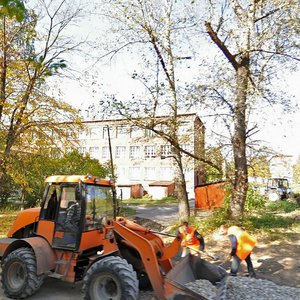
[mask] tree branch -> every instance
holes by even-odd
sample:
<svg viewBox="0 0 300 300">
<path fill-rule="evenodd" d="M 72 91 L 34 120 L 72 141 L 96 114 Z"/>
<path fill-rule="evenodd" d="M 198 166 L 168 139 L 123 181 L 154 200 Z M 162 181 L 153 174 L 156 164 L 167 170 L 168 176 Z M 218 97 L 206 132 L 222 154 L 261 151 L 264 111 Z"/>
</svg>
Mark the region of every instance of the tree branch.
<svg viewBox="0 0 300 300">
<path fill-rule="evenodd" d="M 213 29 L 210 22 L 205 22 L 205 26 L 207 30 L 207 32 L 212 40 L 219 48 L 223 53 L 228 60 L 232 65 L 235 70 L 237 71 L 239 64 L 236 60 L 234 56 L 233 56 L 225 45 L 219 38 L 217 35 L 217 34 Z"/>
</svg>

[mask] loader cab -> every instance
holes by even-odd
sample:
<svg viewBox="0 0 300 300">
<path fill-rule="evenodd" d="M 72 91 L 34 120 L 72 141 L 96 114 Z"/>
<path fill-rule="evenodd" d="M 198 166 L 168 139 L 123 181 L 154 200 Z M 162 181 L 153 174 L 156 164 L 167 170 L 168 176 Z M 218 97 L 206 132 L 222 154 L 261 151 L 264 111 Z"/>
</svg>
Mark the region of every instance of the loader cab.
<svg viewBox="0 0 300 300">
<path fill-rule="evenodd" d="M 97 232 L 99 238 L 99 232 L 103 231 L 107 221 L 113 219 L 113 199 L 111 186 L 106 186 L 79 182 L 69 183 L 50 182 L 45 189 L 44 200 L 42 205 L 38 229 L 38 234 L 43 235 L 54 248 L 58 248 L 76 250 L 86 246 L 82 245 L 82 241 L 89 240 L 87 248 L 92 247 L 91 242 L 92 239 L 91 232 Z M 96 244 L 99 243 L 97 238 Z"/>
</svg>

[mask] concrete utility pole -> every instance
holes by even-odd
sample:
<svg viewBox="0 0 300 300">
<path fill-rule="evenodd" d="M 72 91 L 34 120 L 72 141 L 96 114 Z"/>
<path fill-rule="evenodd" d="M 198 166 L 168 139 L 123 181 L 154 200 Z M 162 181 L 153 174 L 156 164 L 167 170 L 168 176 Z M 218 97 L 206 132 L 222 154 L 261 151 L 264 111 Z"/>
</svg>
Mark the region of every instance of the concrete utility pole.
<svg viewBox="0 0 300 300">
<path fill-rule="evenodd" d="M 106 127 L 107 129 L 108 138 L 109 146 L 110 157 L 111 173 L 113 184 L 112 184 L 113 202 L 113 215 L 114 219 L 116 219 L 117 213 L 117 205 L 116 192 L 116 188 L 115 183 L 116 185 L 115 178 L 114 168 L 113 159 L 111 143 L 110 130 L 109 125 Z"/>
</svg>

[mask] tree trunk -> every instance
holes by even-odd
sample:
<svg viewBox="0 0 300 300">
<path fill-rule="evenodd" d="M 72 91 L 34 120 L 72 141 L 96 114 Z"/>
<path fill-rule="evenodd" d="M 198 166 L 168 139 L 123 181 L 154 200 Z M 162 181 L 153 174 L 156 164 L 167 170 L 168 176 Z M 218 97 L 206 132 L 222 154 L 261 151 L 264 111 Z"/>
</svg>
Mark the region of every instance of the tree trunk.
<svg viewBox="0 0 300 300">
<path fill-rule="evenodd" d="M 236 72 L 236 79 L 237 89 L 234 116 L 234 133 L 232 142 L 234 159 L 235 173 L 233 187 L 232 198 L 229 209 L 229 216 L 231 219 L 238 220 L 242 217 L 248 188 L 248 175 L 246 153 L 246 104 L 248 88 L 249 62 L 249 58 L 246 54 Z"/>
<path fill-rule="evenodd" d="M 175 168 L 175 187 L 176 195 L 178 200 L 178 204 L 179 218 L 180 222 L 183 222 L 184 220 L 188 220 L 188 219 L 190 215 L 190 211 L 187 192 L 186 189 L 186 185 L 183 168 L 182 166 L 182 162 L 180 150 L 174 148 L 173 153 L 175 161 L 176 159 Z"/>
<path fill-rule="evenodd" d="M 6 32 L 6 20 L 5 16 L 3 16 L 2 33 L 3 34 L 2 39 L 2 45 L 1 50 L 2 54 L 0 58 L 0 122 L 2 121 L 2 117 L 4 106 L 4 104 L 6 100 L 6 83 L 7 63 L 7 51 Z"/>
</svg>

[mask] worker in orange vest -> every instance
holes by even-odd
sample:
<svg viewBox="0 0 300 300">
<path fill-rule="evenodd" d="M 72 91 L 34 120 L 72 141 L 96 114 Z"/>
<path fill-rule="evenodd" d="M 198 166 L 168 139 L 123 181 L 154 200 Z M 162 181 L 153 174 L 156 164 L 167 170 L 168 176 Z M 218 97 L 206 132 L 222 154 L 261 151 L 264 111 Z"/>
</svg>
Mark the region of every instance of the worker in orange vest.
<svg viewBox="0 0 300 300">
<path fill-rule="evenodd" d="M 200 250 L 204 252 L 205 245 L 203 236 L 197 232 L 197 231 L 194 227 L 189 225 L 187 221 L 185 221 L 182 226 L 178 229 L 178 232 L 182 235 L 183 239 L 182 240 L 182 250 L 181 257 L 184 257 L 189 253 L 196 256 L 198 255 Z"/>
<path fill-rule="evenodd" d="M 245 260 L 247 264 L 247 268 L 249 273 L 249 277 L 256 277 L 256 276 L 251 259 L 251 253 L 256 243 L 256 239 L 252 237 L 244 230 L 237 226 L 228 227 L 225 225 L 220 226 L 220 234 L 228 236 L 231 242 L 231 251 L 230 256 L 232 257 L 232 261 L 230 275 L 232 276 L 236 276 L 240 266 L 241 260 Z"/>
</svg>

